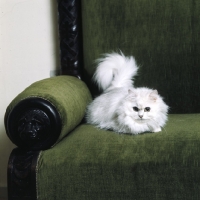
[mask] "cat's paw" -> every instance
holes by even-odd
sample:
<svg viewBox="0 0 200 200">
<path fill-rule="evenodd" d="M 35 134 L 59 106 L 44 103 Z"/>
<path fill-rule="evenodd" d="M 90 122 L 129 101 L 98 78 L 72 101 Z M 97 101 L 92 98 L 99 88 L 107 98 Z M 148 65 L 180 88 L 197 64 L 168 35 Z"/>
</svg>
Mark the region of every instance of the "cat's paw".
<svg viewBox="0 0 200 200">
<path fill-rule="evenodd" d="M 160 132 L 161 131 L 161 127 L 157 127 L 159 128 L 156 128 L 152 131 L 155 132 Z"/>
</svg>

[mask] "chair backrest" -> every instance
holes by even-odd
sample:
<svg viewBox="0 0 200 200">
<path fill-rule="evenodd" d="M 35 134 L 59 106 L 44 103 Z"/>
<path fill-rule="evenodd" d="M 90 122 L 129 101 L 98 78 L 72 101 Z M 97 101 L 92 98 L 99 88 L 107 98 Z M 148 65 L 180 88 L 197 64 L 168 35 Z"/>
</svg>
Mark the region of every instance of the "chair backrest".
<svg viewBox="0 0 200 200">
<path fill-rule="evenodd" d="M 104 53 L 121 50 L 126 55 L 133 55 L 140 67 L 139 74 L 135 81 L 135 86 L 140 87 L 144 86 L 157 89 L 170 107 L 170 113 L 195 113 L 200 112 L 200 68 L 199 64 L 200 52 L 200 39 L 199 35 L 200 31 L 200 5 L 199 0 L 114 0 L 107 1 L 103 0 L 76 0 L 75 2 L 81 3 L 82 38 L 83 44 L 83 62 L 79 63 L 83 73 L 82 74 L 83 79 L 88 85 L 94 94 L 97 89 L 90 81 L 95 69 L 94 60 L 100 57 Z"/>
</svg>

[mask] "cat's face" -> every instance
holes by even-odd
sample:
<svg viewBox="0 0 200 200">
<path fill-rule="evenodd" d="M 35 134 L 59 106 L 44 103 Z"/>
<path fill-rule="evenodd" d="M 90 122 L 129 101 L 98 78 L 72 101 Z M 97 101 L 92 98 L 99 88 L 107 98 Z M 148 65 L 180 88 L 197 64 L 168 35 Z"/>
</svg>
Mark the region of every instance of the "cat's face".
<svg viewBox="0 0 200 200">
<path fill-rule="evenodd" d="M 139 123 L 145 123 L 150 120 L 153 120 L 160 111 L 160 100 L 161 100 L 158 94 L 157 90 L 153 90 L 145 88 L 136 88 L 138 89 L 130 90 L 129 89 L 129 93 L 126 99 L 125 112 L 135 121 Z"/>
<path fill-rule="evenodd" d="M 139 120 L 139 123 L 141 120 L 141 122 L 145 120 L 149 119 L 150 116 L 149 115 L 147 112 L 151 112 L 151 107 L 145 107 L 145 105 L 138 104 L 138 106 L 134 106 L 133 109 L 134 112 L 137 112 L 132 114 L 134 115 L 134 119 Z"/>
</svg>

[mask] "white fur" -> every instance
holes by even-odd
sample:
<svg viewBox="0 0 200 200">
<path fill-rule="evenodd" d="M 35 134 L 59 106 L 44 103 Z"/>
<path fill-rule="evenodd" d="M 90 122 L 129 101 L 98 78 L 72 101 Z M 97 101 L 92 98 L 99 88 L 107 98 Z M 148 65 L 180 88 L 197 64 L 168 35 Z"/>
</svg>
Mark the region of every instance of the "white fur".
<svg viewBox="0 0 200 200">
<path fill-rule="evenodd" d="M 93 78 L 97 83 L 100 89 L 106 90 L 109 86 L 109 89 L 113 88 L 122 87 L 132 87 L 133 83 L 132 79 L 137 73 L 138 68 L 136 64 L 135 60 L 132 56 L 130 57 L 125 57 L 121 52 L 121 55 L 116 53 L 111 53 L 113 54 L 105 54 L 105 57 L 97 60 L 98 64 L 99 63 Z"/>
<path fill-rule="evenodd" d="M 109 129 L 113 130 L 117 132 L 126 133 L 137 134 L 145 132 L 157 132 L 161 131 L 161 127 L 165 125 L 167 118 L 168 106 L 164 102 L 161 97 L 157 92 L 157 90 L 153 90 L 148 88 L 133 88 L 133 83 L 132 79 L 137 73 L 138 68 L 135 61 L 134 57 L 125 57 L 122 53 L 120 54 L 112 53 L 114 54 L 106 54 L 106 57 L 98 60 L 99 64 L 95 73 L 94 78 L 100 88 L 103 89 L 103 93 L 98 97 L 94 99 L 92 103 L 88 106 L 86 114 L 86 119 L 88 123 L 93 124 L 102 129 Z M 146 111 L 146 108 L 150 108 L 149 112 Z M 138 110 L 136 111 L 134 110 L 135 106 Z"/>
</svg>

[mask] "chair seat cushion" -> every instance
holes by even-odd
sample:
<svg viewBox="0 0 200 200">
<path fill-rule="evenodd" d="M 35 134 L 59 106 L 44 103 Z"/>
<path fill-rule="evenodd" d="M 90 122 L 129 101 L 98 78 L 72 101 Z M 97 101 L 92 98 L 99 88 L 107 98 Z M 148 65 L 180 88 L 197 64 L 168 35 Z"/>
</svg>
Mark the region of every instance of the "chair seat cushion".
<svg viewBox="0 0 200 200">
<path fill-rule="evenodd" d="M 106 199 L 167 199 L 197 199 L 200 195 L 200 124 L 200 114 L 175 114 L 169 116 L 169 120 L 165 128 L 162 132 L 156 133 L 146 133 L 138 135 L 130 135 L 120 134 L 110 131 L 100 130 L 91 125 L 83 124 L 78 127 L 53 148 L 42 152 L 38 161 L 37 185 L 38 195 L 39 199 L 46 199 L 48 194 L 48 199 L 85 199 L 89 200 Z"/>
</svg>

